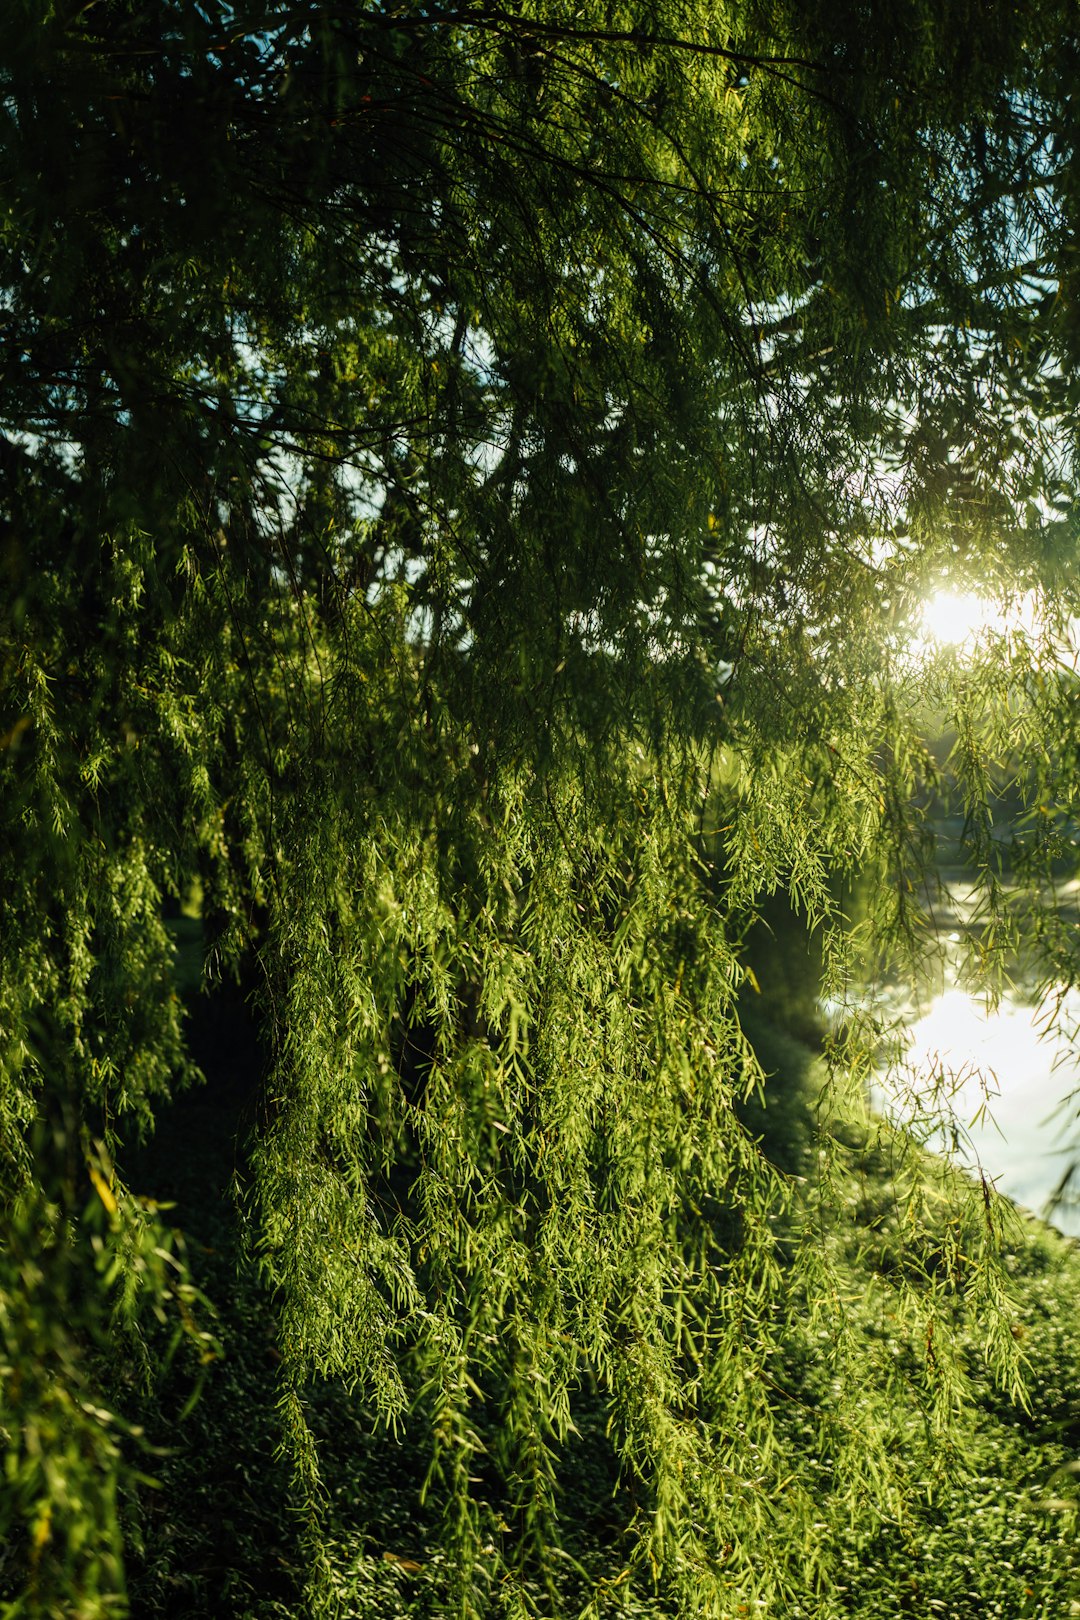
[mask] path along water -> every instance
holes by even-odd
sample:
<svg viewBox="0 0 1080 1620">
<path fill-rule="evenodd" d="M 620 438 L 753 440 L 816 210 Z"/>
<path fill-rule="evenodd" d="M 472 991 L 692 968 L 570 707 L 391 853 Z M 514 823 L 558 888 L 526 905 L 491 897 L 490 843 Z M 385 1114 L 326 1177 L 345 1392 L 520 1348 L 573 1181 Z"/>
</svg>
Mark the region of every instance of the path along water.
<svg viewBox="0 0 1080 1620">
<path fill-rule="evenodd" d="M 960 1163 L 993 1179 L 999 1191 L 1038 1215 L 1052 1208 L 1052 1223 L 1071 1235 L 1080 1237 L 1080 989 L 1041 996 L 1020 975 L 992 1008 L 985 995 L 964 986 L 965 945 L 973 930 L 970 895 L 964 884 L 946 884 L 937 912 L 939 948 L 928 988 L 916 995 L 907 987 L 880 985 L 873 994 L 874 1007 L 901 1031 L 899 1060 L 883 1067 L 873 1089 L 873 1105 L 913 1128 L 931 1149 L 951 1148 Z M 951 1111 L 957 1130 L 945 1118 Z"/>
</svg>

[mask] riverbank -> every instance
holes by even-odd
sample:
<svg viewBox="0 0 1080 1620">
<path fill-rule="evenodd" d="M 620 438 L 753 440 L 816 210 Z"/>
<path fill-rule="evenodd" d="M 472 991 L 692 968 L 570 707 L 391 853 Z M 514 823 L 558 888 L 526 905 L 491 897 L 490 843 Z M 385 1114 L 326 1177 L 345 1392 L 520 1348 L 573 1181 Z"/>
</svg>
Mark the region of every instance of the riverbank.
<svg viewBox="0 0 1080 1620">
<path fill-rule="evenodd" d="M 1080 1447 L 1078 1294 L 1080 1262 L 1073 1247 L 1036 1222 L 1013 1221 L 1000 1255 L 1011 1342 L 1022 1345 L 1029 1379 L 1023 1397 L 996 1383 L 987 1364 L 987 1324 L 941 1272 L 955 1208 L 948 1171 L 890 1129 L 869 1129 L 858 1108 L 819 1112 L 825 1070 L 820 1054 L 776 1025 L 749 1015 L 746 1025 L 768 1081 L 745 1121 L 802 1202 L 805 1234 L 836 1281 L 836 1316 L 823 1323 L 793 1317 L 786 1329 L 747 1320 L 743 1332 L 777 1335 L 760 1399 L 771 1414 L 775 1445 L 756 1482 L 764 1535 L 775 1513 L 806 1518 L 806 1561 L 791 1569 L 785 1620 L 938 1620 L 1063 1620 L 1077 1595 L 1074 1476 L 1067 1472 Z M 277 1456 L 280 1433 L 274 1390 L 275 1342 L 272 1305 L 241 1235 L 229 1183 L 242 1168 L 246 1108 L 234 1087 L 212 1086 L 175 1104 L 135 1169 L 143 1180 L 175 1197 L 196 1279 L 216 1303 L 223 1357 L 209 1368 L 201 1399 L 184 1418 L 170 1417 L 189 1391 L 168 1381 L 145 1414 L 160 1487 L 129 1505 L 133 1529 L 129 1574 L 134 1616 L 151 1620 L 306 1620 L 312 1611 L 300 1577 L 312 1528 L 298 1521 L 290 1477 Z M 334 1620 L 434 1620 L 447 1614 L 451 1572 L 437 1547 L 439 1502 L 408 1424 L 396 1435 L 376 1430 L 363 1402 L 335 1380 L 321 1380 L 306 1393 L 323 1460 L 321 1536 L 340 1570 Z M 557 1475 L 562 1551 L 549 1567 L 551 1586 L 525 1584 L 539 1616 L 568 1620 L 591 1602 L 590 1617 L 655 1620 L 671 1611 L 646 1571 L 627 1572 L 636 1521 L 650 1507 L 638 1481 L 615 1465 L 605 1398 L 585 1360 L 572 1400 L 575 1434 L 550 1461 Z M 833 1349 L 843 1334 L 860 1346 L 867 1423 L 892 1413 L 890 1477 L 846 1477 L 850 1448 L 834 1422 Z M 939 1445 L 925 1325 L 912 1327 L 904 1300 L 937 1314 L 943 1359 L 951 1337 L 965 1381 L 958 1444 Z M 478 1500 L 496 1485 L 495 1411 L 479 1391 L 471 1413 L 479 1449 L 475 1460 Z M 931 1221 L 927 1240 L 914 1245 L 904 1220 L 914 1195 Z M 778 1264 L 796 1229 L 777 1224 Z M 828 1157 L 829 1192 L 813 1212 Z M 496 1590 L 485 1613 L 505 1615 Z M 232 1057 L 245 1061 L 239 1025 Z"/>
</svg>

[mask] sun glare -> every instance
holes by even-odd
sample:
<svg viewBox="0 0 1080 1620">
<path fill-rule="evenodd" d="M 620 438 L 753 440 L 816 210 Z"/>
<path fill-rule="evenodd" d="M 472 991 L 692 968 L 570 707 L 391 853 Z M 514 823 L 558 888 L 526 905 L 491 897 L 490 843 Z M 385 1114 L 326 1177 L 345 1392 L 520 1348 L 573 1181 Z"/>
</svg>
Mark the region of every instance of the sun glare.
<svg viewBox="0 0 1080 1620">
<path fill-rule="evenodd" d="M 938 646 L 961 648 L 974 642 L 984 630 L 1002 631 L 1006 626 L 1007 620 L 990 601 L 973 593 L 959 593 L 944 591 L 937 594 L 927 601 L 922 612 L 922 626 L 925 639 Z"/>
<path fill-rule="evenodd" d="M 1046 605 L 1032 589 L 1009 599 L 996 599 L 973 592 L 962 592 L 943 589 L 924 601 L 912 647 L 917 658 L 925 659 L 940 651 L 951 650 L 962 655 L 972 655 L 980 643 L 987 639 L 1020 638 L 1041 649 L 1043 655 L 1051 653 L 1064 665 L 1074 670 L 1080 669 L 1080 619 L 1073 619 L 1063 628 L 1052 628 L 1048 619 Z"/>
</svg>

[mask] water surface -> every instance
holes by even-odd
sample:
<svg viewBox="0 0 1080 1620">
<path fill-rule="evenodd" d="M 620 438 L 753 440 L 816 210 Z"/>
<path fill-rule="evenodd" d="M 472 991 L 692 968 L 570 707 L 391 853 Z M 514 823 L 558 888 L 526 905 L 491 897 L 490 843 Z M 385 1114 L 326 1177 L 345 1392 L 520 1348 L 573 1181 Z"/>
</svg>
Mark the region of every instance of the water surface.
<svg viewBox="0 0 1080 1620">
<path fill-rule="evenodd" d="M 911 1127 L 934 1149 L 951 1149 L 961 1164 L 992 1179 L 998 1190 L 1036 1214 L 1045 1214 L 1053 1206 L 1052 1220 L 1062 1231 L 1080 1237 L 1080 990 L 1040 995 L 1022 976 L 994 1007 L 964 983 L 965 940 L 972 933 L 970 898 L 962 885 L 946 885 L 941 909 L 933 987 L 918 995 L 898 986 L 878 986 L 874 1002 L 902 1028 L 903 1057 L 881 1074 L 874 1088 L 874 1104 Z M 951 1112 L 956 1128 L 944 1122 Z M 1065 1181 L 1065 1197 L 1055 1199 Z"/>
</svg>

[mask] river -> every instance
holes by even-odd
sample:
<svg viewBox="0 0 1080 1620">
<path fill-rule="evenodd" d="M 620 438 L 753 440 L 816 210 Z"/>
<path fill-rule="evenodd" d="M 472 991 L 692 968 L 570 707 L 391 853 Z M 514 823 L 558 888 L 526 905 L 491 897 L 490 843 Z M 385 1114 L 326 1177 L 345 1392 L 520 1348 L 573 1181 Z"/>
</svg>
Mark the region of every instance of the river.
<svg viewBox="0 0 1080 1620">
<path fill-rule="evenodd" d="M 1080 1237 L 1080 989 L 1039 997 L 1034 985 L 1018 970 L 996 1007 L 965 983 L 966 945 L 975 932 L 970 887 L 961 880 L 945 883 L 935 909 L 937 952 L 925 986 L 917 992 L 894 984 L 877 985 L 869 996 L 875 1011 L 897 1027 L 899 1059 L 880 1070 L 871 1098 L 876 1106 L 910 1127 L 933 1149 L 951 1148 L 959 1162 L 992 1178 L 999 1191 L 1038 1215 L 1053 1207 L 1052 1223 L 1065 1233 Z M 946 1094 L 960 1131 L 942 1124 Z M 941 1087 L 937 1100 L 933 1097 L 935 1077 Z"/>
</svg>

